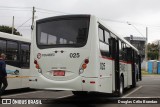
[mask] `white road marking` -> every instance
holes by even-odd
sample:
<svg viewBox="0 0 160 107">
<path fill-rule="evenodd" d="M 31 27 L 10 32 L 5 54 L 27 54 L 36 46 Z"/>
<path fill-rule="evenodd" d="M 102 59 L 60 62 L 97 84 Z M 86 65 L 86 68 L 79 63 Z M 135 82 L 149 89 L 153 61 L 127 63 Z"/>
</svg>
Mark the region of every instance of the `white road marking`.
<svg viewBox="0 0 160 107">
<path fill-rule="evenodd" d="M 134 93 L 143 87 L 144 86 L 140 86 L 138 87 L 126 95 L 125 95 L 122 97 L 120 98 L 126 98 L 127 97 L 128 99 L 128 96 Z"/>
<path fill-rule="evenodd" d="M 36 91 L 34 92 L 30 92 L 18 94 L 10 95 L 5 95 L 1 97 L 3 98 L 7 98 L 21 95 L 32 94 L 40 92 L 45 92 L 43 91 Z M 74 95 L 72 94 L 68 95 L 59 97 L 57 97 L 58 99 L 63 98 L 69 97 Z"/>
<path fill-rule="evenodd" d="M 59 99 L 69 97 L 74 95 L 72 94 L 64 96 L 60 97 L 56 97 Z"/>
<path fill-rule="evenodd" d="M 37 91 L 33 92 L 30 92 L 18 94 L 10 95 L 6 95 L 2 96 L 2 98 L 6 98 L 16 96 L 29 94 L 35 94 L 33 93 L 44 92 L 42 91 Z"/>
<path fill-rule="evenodd" d="M 126 97 L 129 98 L 160 98 L 160 96 L 153 96 L 151 97 Z"/>
</svg>

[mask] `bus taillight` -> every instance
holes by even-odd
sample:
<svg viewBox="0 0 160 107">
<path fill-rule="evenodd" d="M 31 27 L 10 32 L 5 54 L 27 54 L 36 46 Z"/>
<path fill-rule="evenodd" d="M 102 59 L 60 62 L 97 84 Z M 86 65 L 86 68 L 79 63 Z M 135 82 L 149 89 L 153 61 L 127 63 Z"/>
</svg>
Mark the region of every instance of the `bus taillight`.
<svg viewBox="0 0 160 107">
<path fill-rule="evenodd" d="M 89 59 L 85 59 L 84 63 L 85 61 L 85 64 L 87 64 L 89 63 Z"/>
<path fill-rule="evenodd" d="M 82 68 L 85 69 L 87 68 L 87 64 L 86 63 L 82 65 Z"/>
<path fill-rule="evenodd" d="M 37 60 L 34 60 L 34 64 L 37 64 Z"/>
<path fill-rule="evenodd" d="M 34 60 L 35 67 L 38 69 L 40 69 L 40 67 L 37 61 L 38 60 Z"/>
<path fill-rule="evenodd" d="M 82 65 L 81 66 L 80 70 L 79 71 L 80 74 L 82 74 L 87 67 L 88 62 L 89 64 L 89 59 L 85 59 Z"/>
<path fill-rule="evenodd" d="M 36 64 L 36 68 L 39 69 L 40 69 L 39 64 Z"/>
<path fill-rule="evenodd" d="M 89 63 L 89 59 L 86 58 L 84 61 L 83 65 L 82 63 L 82 68 L 83 70 L 87 68 L 87 64 Z"/>
</svg>

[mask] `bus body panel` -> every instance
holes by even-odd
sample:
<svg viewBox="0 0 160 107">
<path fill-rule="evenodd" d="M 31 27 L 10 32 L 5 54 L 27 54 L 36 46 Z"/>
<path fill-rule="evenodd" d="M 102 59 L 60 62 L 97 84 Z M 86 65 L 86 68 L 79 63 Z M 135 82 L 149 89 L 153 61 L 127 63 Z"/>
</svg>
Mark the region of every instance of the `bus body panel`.
<svg viewBox="0 0 160 107">
<path fill-rule="evenodd" d="M 111 65 L 112 69 L 112 92 L 115 92 L 115 83 L 114 85 L 115 81 L 115 61 L 113 59 L 112 63 L 112 67 Z"/>
<path fill-rule="evenodd" d="M 35 77 L 31 77 L 30 80 L 31 78 L 32 82 L 30 84 L 32 88 L 40 89 L 55 90 L 67 90 L 78 91 L 82 91 L 82 84 L 81 80 L 82 81 L 80 76 L 78 76 L 75 78 L 70 80 L 64 81 L 57 81 L 48 79 L 42 75 Z M 37 79 L 37 81 L 33 81 L 34 80 Z"/>
<path fill-rule="evenodd" d="M 13 89 L 22 88 L 22 78 L 19 77 L 22 73 L 23 74 L 21 69 L 19 68 L 8 65 L 6 65 L 7 78 L 8 82 L 9 86 L 8 84 L 7 91 L 9 89 Z M 20 72 L 21 74 L 15 74 L 16 70 Z"/>
<path fill-rule="evenodd" d="M 99 76 L 100 74 L 99 79 L 100 84 L 98 85 L 100 85 L 99 90 L 101 92 L 112 93 L 112 89 L 113 91 L 112 86 L 112 65 L 113 67 L 112 63 L 113 65 L 112 61 L 113 63 L 112 59 L 106 58 L 98 58 L 100 59 L 100 63 L 99 61 L 100 65 Z"/>
<path fill-rule="evenodd" d="M 131 64 L 127 64 L 128 77 L 128 81 L 127 79 L 128 83 L 128 86 L 131 86 L 132 84 L 132 73 Z"/>
<path fill-rule="evenodd" d="M 7 90 L 12 89 L 25 88 L 29 88 L 29 82 L 30 70 L 29 66 L 30 60 L 30 48 L 31 40 L 27 39 L 22 36 L 15 35 L 2 32 L 0 32 L 0 53 L 2 53 L 6 54 L 6 58 L 5 60 L 6 64 L 6 68 L 8 84 Z M 27 67 L 26 65 L 27 63 Z"/>
<path fill-rule="evenodd" d="M 55 90 L 62 90 L 83 91 L 92 91 L 108 93 L 112 93 L 116 91 L 117 91 L 115 83 L 115 62 L 114 58 L 110 57 L 104 57 L 101 55 L 100 48 L 103 44 L 100 43 L 100 41 L 98 33 L 99 21 L 95 16 L 90 16 L 90 20 L 89 27 L 87 43 L 82 47 L 63 47 L 44 48 L 42 49 L 37 46 L 37 41 L 36 37 L 37 35 L 36 22 L 34 31 L 32 35 L 33 44 L 32 45 L 32 52 L 33 52 L 31 57 L 32 62 L 37 61 L 40 68 L 38 69 L 36 68 L 36 64 L 32 64 L 31 66 L 32 72 L 31 71 L 30 86 L 32 88 L 44 89 Z M 120 74 L 119 76 L 123 75 L 124 77 L 124 87 L 129 87 L 127 86 L 132 85 L 132 68 L 131 64 L 121 61 L 123 62 L 119 62 L 120 64 Z M 58 76 L 53 75 L 55 71 L 61 71 L 65 72 L 65 75 Z M 90 61 L 86 64 L 86 68 L 83 70 L 81 70 L 83 64 L 84 64 L 86 58 Z M 122 38 L 115 37 L 117 41 Z M 71 56 L 74 55 L 78 55 L 78 57 Z M 121 39 L 124 41 L 126 40 Z M 130 46 L 133 48 L 131 45 Z"/>
<path fill-rule="evenodd" d="M 124 77 L 124 87 L 127 87 L 128 86 L 128 82 L 127 79 L 128 81 L 128 76 L 127 63 L 122 61 L 121 63 L 120 61 L 120 75 L 123 75 Z"/>
<path fill-rule="evenodd" d="M 38 72 L 34 65 L 33 67 L 32 65 L 32 70 L 33 68 L 35 72 L 32 72 L 31 76 L 37 76 L 38 81 L 37 82 L 38 84 L 42 84 L 37 87 L 44 89 L 42 88 L 44 88 L 43 84 L 45 84 L 45 80 L 46 81 L 52 80 L 56 82 L 55 83 L 59 81 L 60 82 L 64 83 L 65 84 L 63 85 L 68 84 L 69 81 L 72 81 L 79 76 L 81 76 L 78 78 L 83 78 L 83 77 L 87 80 L 88 78 L 97 77 L 98 77 L 98 73 L 94 71 L 96 71 L 98 70 L 96 66 L 97 66 L 98 59 L 97 53 L 99 53 L 93 49 L 96 49 L 97 51 L 97 48 L 91 48 L 91 46 L 96 47 L 97 47 L 98 42 L 93 43 L 92 40 L 97 40 L 97 38 L 95 35 L 96 32 L 97 34 L 96 27 L 91 24 L 97 24 L 94 22 L 96 22 L 95 18 L 91 18 L 90 22 L 90 26 L 94 26 L 89 29 L 88 38 L 88 40 L 85 46 L 80 48 L 61 48 L 45 49 L 41 50 L 37 48 L 37 44 L 34 42 L 34 44 L 32 44 L 35 50 L 34 51 L 34 56 L 36 56 L 40 53 L 41 54 L 41 58 L 39 59 L 36 57 L 32 57 L 33 60 L 34 58 L 38 62 L 42 72 L 43 73 L 38 76 L 36 73 Z M 55 70 L 63 70 L 67 71 L 65 72 L 67 76 L 61 76 L 63 77 L 57 76 L 53 76 L 53 74 L 51 72 Z M 89 63 L 87 64 L 87 68 L 85 69 L 83 73 L 79 74 L 80 70 L 81 67 L 84 62 L 85 59 L 89 59 Z M 79 58 L 72 58 L 71 55 L 73 53 L 79 53 Z M 53 53 L 54 55 L 51 57 L 42 57 L 47 54 L 49 53 Z M 82 83 L 82 79 L 77 79 L 80 80 L 79 83 Z M 37 37 L 33 37 L 33 39 L 35 42 L 36 38 Z M 35 87 L 32 84 L 31 82 L 31 87 Z M 43 79 L 39 78 L 39 76 L 43 77 Z M 84 88 L 85 90 L 85 84 L 84 86 L 80 86 Z M 59 89 L 63 88 L 65 90 L 63 87 L 59 87 L 58 89 Z M 90 32 L 94 29 L 95 32 Z M 62 50 L 65 52 L 61 53 L 61 51 Z M 95 87 L 94 89 L 91 91 L 95 91 Z M 56 54 L 55 51 L 58 51 Z M 34 80 L 32 77 L 31 80 Z M 79 89 L 80 90 L 82 90 L 82 88 Z M 49 85 L 48 87 L 45 88 L 49 88 Z M 36 34 L 36 32 L 33 33 Z M 49 73 L 47 72 L 48 70 L 49 72 Z M 41 82 L 41 83 L 39 82 L 40 80 Z M 36 84 L 35 81 L 34 83 Z M 74 89 L 77 90 L 78 90 L 78 89 Z M 96 59 L 97 61 L 95 61 Z M 63 86 L 62 84 L 61 86 Z M 44 79 L 45 78 L 47 79 Z"/>
<path fill-rule="evenodd" d="M 68 80 L 76 78 L 79 74 L 79 71 L 82 65 L 82 64 L 86 58 L 89 58 L 89 51 L 86 49 L 80 49 L 82 50 L 76 49 L 63 48 L 59 49 L 54 49 L 50 51 L 51 50 L 43 50 L 43 52 L 41 51 L 42 56 L 41 59 L 37 59 L 37 61 L 41 69 L 42 73 L 42 75 L 49 79 L 53 80 L 62 81 Z M 56 71 L 61 70 L 65 71 L 65 76 L 54 76 L 54 71 L 58 70 Z M 79 54 L 79 58 L 72 58 L 71 54 L 77 54 L 77 53 Z M 43 55 L 49 54 L 47 53 L 52 53 L 55 55 L 53 56 L 47 56 L 49 57 L 45 56 L 43 58 Z M 54 53 L 55 50 L 60 52 L 57 53 Z M 59 51 L 63 50 L 64 52 L 62 53 Z M 85 71 L 83 72 L 87 71 L 88 66 Z M 37 55 L 39 53 L 38 51 Z"/>
</svg>

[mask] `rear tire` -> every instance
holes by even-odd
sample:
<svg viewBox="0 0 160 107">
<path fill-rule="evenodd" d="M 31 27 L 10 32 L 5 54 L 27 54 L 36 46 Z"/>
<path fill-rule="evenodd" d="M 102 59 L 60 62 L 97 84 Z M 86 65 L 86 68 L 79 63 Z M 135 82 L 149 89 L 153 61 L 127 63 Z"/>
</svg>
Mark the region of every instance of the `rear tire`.
<svg viewBox="0 0 160 107">
<path fill-rule="evenodd" d="M 76 96 L 85 96 L 89 93 L 86 91 L 72 91 L 72 93 Z"/>
</svg>

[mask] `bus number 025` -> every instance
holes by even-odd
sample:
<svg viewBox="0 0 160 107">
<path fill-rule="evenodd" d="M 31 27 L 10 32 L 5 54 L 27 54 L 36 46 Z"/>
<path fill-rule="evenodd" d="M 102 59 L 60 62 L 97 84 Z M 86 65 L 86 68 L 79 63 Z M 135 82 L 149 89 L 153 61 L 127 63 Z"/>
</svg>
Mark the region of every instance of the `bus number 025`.
<svg viewBox="0 0 160 107">
<path fill-rule="evenodd" d="M 105 70 L 105 63 L 100 62 L 102 63 L 100 63 L 100 68 L 101 70 Z"/>
<path fill-rule="evenodd" d="M 79 58 L 80 57 L 80 53 L 70 53 L 70 58 Z"/>
</svg>

